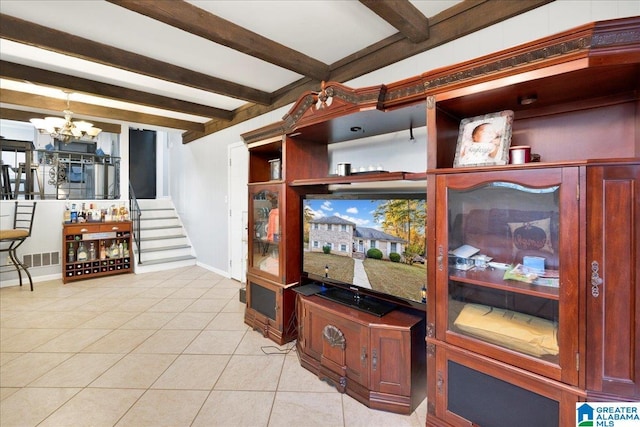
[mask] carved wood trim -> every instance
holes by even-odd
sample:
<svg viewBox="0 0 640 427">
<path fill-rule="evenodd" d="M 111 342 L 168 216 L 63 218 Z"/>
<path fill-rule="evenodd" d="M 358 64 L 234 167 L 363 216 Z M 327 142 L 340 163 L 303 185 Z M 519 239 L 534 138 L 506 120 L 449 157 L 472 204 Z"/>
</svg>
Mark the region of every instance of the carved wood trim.
<svg viewBox="0 0 640 427">
<path fill-rule="evenodd" d="M 555 57 L 576 53 L 588 49 L 591 43 L 591 36 L 585 36 L 577 39 L 564 41 L 559 43 L 524 52 L 492 62 L 486 63 L 481 63 L 480 65 L 468 67 L 450 74 L 440 76 L 430 79 L 427 76 L 423 84 L 425 92 L 438 88 L 478 78 L 485 77 L 546 60 Z"/>
<path fill-rule="evenodd" d="M 333 325 L 326 325 L 323 329 L 322 335 L 324 340 L 332 347 L 337 347 L 343 350 L 346 348 L 346 340 L 343 333 L 340 329 Z"/>
<path fill-rule="evenodd" d="M 426 348 L 427 353 L 427 357 L 435 357 L 436 349 L 436 348 L 435 344 L 431 343 L 428 343 Z"/>
<path fill-rule="evenodd" d="M 320 91 L 308 91 L 303 94 L 283 118 L 283 127 L 285 132 L 290 132 L 300 126 L 326 121 L 335 116 L 348 114 L 352 110 L 356 110 L 366 106 L 371 106 L 379 109 L 383 108 L 386 91 L 386 87 L 383 85 L 354 89 L 337 82 L 322 82 Z"/>
</svg>

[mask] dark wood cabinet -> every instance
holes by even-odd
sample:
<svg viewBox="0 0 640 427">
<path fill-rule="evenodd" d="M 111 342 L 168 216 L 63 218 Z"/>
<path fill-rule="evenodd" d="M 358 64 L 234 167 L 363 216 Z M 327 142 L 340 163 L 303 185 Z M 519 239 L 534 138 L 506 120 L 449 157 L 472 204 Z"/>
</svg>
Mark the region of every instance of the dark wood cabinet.
<svg viewBox="0 0 640 427">
<path fill-rule="evenodd" d="M 478 425 L 510 426 L 517 418 L 495 415 L 503 412 L 514 411 L 523 415 L 521 425 L 563 425 L 560 420 L 570 420 L 575 411 L 575 402 L 583 400 L 586 395 L 580 386 L 579 262 L 579 200 L 577 196 L 581 168 L 576 166 L 546 167 L 537 169 L 486 170 L 481 173 L 458 173 L 434 174 L 436 200 L 434 212 L 436 253 L 446 254 L 462 245 L 472 245 L 492 260 L 487 267 L 460 265 L 456 256 L 436 257 L 435 269 L 429 282 L 434 300 L 431 333 L 426 337 L 431 348 L 428 377 L 433 381 L 430 414 L 453 425 L 467 425 L 472 422 Z M 523 262 L 528 255 L 543 260 L 549 280 L 515 280 L 505 275 L 507 269 Z M 522 228 L 543 232 L 545 243 L 534 247 L 521 247 L 515 233 Z M 482 391 L 484 404 L 491 408 L 482 410 L 469 390 Z"/>
<path fill-rule="evenodd" d="M 291 216 L 296 216 L 297 196 L 289 194 L 287 186 L 281 182 L 249 184 L 249 253 L 247 283 L 247 307 L 245 313 L 245 322 L 279 344 L 283 344 L 296 338 L 296 329 L 293 304 L 294 295 L 290 287 L 298 283 L 300 274 L 299 267 L 293 262 L 288 262 L 287 257 L 292 261 L 293 255 L 287 255 L 299 246 L 294 233 L 287 232 L 287 226 L 291 227 Z"/>
<path fill-rule="evenodd" d="M 640 340 L 638 323 L 640 302 L 640 186 L 639 90 L 640 86 L 640 37 L 629 39 L 627 35 L 640 35 L 640 17 L 590 24 L 515 48 L 422 75 L 433 89 L 427 91 L 428 165 L 428 263 L 427 350 L 428 426 L 563 426 L 576 424 L 576 403 L 583 401 L 637 401 L 640 396 Z M 525 145 L 541 157 L 539 162 L 498 166 L 453 167 L 458 134 L 463 119 L 506 110 L 514 111 L 511 145 Z M 529 282 L 523 277 L 506 276 L 504 268 L 524 263 L 525 256 L 544 261 L 545 273 Z M 449 251 L 470 244 L 497 263 L 493 269 L 451 256 Z M 542 240 L 520 232 L 523 226 L 546 235 Z"/>
<path fill-rule="evenodd" d="M 586 225 L 587 231 L 585 269 L 586 329 L 586 386 L 588 399 L 596 401 L 621 400 L 640 401 L 640 328 L 638 324 L 640 301 L 640 163 L 630 164 L 600 165 L 587 167 L 587 208 Z"/>
<path fill-rule="evenodd" d="M 410 414 L 425 397 L 425 364 L 424 341 L 425 327 L 424 316 L 397 309 L 380 318 L 316 296 L 300 296 L 298 302 L 299 335 L 297 346 L 302 365 L 343 392 L 372 408 Z"/>
<path fill-rule="evenodd" d="M 245 322 L 253 328 L 277 343 L 283 344 L 296 338 L 295 311 L 294 307 L 295 301 L 295 293 L 290 289 L 277 282 L 253 275 L 248 275 L 246 308 L 245 315 Z"/>
<path fill-rule="evenodd" d="M 640 284 L 640 181 L 640 16 L 589 24 L 470 61 L 430 71 L 399 82 L 354 90 L 335 82 L 323 84 L 320 92 L 304 92 L 282 121 L 242 135 L 250 151 L 250 217 L 248 301 L 245 321 L 280 343 L 296 338 L 302 365 L 371 407 L 407 413 L 421 398 L 426 380 L 429 426 L 575 425 L 575 402 L 594 400 L 638 400 L 640 375 Z M 381 318 L 314 296 L 293 298 L 292 289 L 302 280 L 302 199 L 306 193 L 320 194 L 377 181 L 425 180 L 427 193 L 427 320 L 421 311 L 395 310 Z M 425 126 L 427 135 L 426 171 L 378 173 L 348 177 L 330 175 L 329 144 L 360 138 Z M 535 163 L 454 167 L 461 124 L 467 119 L 512 110 L 511 146 L 528 146 L 536 159 Z M 265 193 L 277 193 L 281 232 L 275 246 L 264 246 L 263 234 L 268 212 L 257 212 Z M 506 266 L 543 261 L 545 273 L 531 282 L 504 276 Z M 492 265 L 459 262 L 449 252 L 467 244 L 491 258 Z M 278 258 L 271 271 L 261 261 L 276 246 Z M 282 160 L 280 179 L 271 180 L 272 159 Z"/>
<path fill-rule="evenodd" d="M 247 308 L 245 312 L 245 322 L 280 345 L 297 338 L 294 306 L 294 294 L 291 288 L 299 283 L 302 272 L 302 243 L 300 235 L 301 221 L 301 192 L 289 185 L 291 181 L 303 177 L 318 177 L 321 169 L 326 174 L 327 150 L 326 145 L 316 144 L 311 145 L 283 134 L 279 128 L 268 128 L 266 134 L 261 130 L 243 135 L 249 150 L 249 205 L 247 295 Z"/>
</svg>

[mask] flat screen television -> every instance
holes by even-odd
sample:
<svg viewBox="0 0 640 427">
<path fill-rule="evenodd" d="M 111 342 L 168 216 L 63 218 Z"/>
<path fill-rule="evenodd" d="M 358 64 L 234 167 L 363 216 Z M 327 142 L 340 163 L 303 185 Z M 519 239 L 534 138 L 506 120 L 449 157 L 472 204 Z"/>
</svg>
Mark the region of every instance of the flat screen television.
<svg viewBox="0 0 640 427">
<path fill-rule="evenodd" d="M 366 194 L 330 194 L 306 195 L 303 201 L 302 241 L 303 253 L 303 273 L 306 277 L 354 292 L 358 295 L 372 296 L 394 304 L 425 309 L 423 290 L 426 284 L 425 237 L 426 205 L 426 194 Z"/>
</svg>

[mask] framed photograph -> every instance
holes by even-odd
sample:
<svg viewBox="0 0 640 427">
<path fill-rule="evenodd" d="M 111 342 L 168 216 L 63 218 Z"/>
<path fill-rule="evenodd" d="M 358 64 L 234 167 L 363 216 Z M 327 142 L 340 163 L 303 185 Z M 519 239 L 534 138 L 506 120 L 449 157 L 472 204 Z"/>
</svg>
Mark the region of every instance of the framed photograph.
<svg viewBox="0 0 640 427">
<path fill-rule="evenodd" d="M 453 167 L 504 165 L 508 163 L 508 151 L 511 140 L 512 126 L 514 114 L 511 110 L 503 111 L 465 119 L 461 121 Z"/>
</svg>

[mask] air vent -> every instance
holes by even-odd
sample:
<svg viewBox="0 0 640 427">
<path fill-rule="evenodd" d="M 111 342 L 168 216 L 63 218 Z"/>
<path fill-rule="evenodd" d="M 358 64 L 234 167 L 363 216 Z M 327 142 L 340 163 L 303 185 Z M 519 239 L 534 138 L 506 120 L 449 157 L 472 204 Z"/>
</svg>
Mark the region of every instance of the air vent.
<svg viewBox="0 0 640 427">
<path fill-rule="evenodd" d="M 56 251 L 57 252 L 50 252 L 25 255 L 23 255 L 23 263 L 29 267 L 36 267 L 54 265 L 60 265 L 60 253 Z"/>
</svg>

